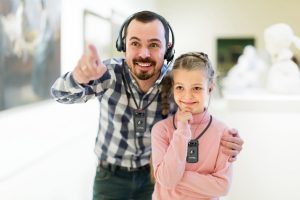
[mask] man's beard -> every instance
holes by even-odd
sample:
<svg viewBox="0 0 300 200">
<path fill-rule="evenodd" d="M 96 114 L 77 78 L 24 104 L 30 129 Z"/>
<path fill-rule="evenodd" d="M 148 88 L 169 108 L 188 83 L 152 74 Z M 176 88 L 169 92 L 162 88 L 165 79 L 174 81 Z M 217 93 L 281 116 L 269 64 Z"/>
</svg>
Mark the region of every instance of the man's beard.
<svg viewBox="0 0 300 200">
<path fill-rule="evenodd" d="M 147 80 L 151 78 L 151 76 L 152 78 L 154 73 L 149 74 L 145 72 L 144 74 L 144 72 L 138 73 L 134 72 L 135 76 L 139 79 L 142 80 Z"/>
<path fill-rule="evenodd" d="M 153 77 L 155 72 L 155 70 L 156 62 L 154 61 L 150 58 L 142 59 L 144 58 L 139 58 L 137 59 L 133 59 L 134 66 L 135 66 L 137 62 L 141 63 L 145 62 L 143 63 L 151 63 L 151 65 L 153 68 L 153 72 L 149 74 L 148 72 L 142 72 L 138 73 L 135 69 L 136 68 L 132 69 L 133 74 L 139 79 L 142 80 L 147 80 Z"/>
</svg>

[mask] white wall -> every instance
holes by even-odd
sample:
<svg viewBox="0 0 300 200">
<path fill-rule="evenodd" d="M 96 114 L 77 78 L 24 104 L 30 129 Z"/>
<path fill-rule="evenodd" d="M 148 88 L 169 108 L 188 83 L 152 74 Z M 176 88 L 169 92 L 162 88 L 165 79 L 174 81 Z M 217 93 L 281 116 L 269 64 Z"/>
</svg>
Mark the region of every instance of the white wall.
<svg viewBox="0 0 300 200">
<path fill-rule="evenodd" d="M 299 160 L 300 148 L 299 144 L 300 138 L 300 125 L 299 121 L 300 117 L 300 103 L 299 98 L 297 103 L 295 99 L 287 100 L 283 98 L 265 99 L 261 99 L 261 101 L 243 99 L 219 100 L 213 100 L 210 108 L 211 112 L 231 126 L 238 129 L 241 136 L 245 142 L 243 149 L 234 165 L 232 186 L 226 200 L 272 200 L 295 199 L 300 199 L 300 193 L 298 185 L 300 177 L 299 168 L 300 170 L 300 158 Z"/>
<path fill-rule="evenodd" d="M 299 24 L 300 14 L 299 10 L 300 4 L 299 0 L 288 0 L 284 1 L 280 0 L 267 1 L 255 0 L 250 1 L 228 0 L 225 1 L 213 0 L 208 1 L 204 0 L 189 0 L 183 1 L 161 0 L 157 0 L 158 8 L 159 12 L 168 19 L 173 28 L 176 35 L 176 55 L 189 51 L 197 50 L 206 51 L 214 63 L 216 62 L 216 39 L 219 37 L 255 37 L 257 43 L 257 48 L 262 49 L 264 48 L 263 32 L 265 28 L 275 23 L 284 22 L 288 24 L 293 28 L 295 33 L 300 37 L 300 28 Z M 300 50 L 295 50 L 296 55 L 300 56 Z"/>
<path fill-rule="evenodd" d="M 0 199 L 15 200 L 19 199 L 70 200 L 90 199 L 92 190 L 92 183 L 95 170 L 95 157 L 93 152 L 94 142 L 97 127 L 97 102 L 93 101 L 86 104 L 70 105 L 62 105 L 50 100 L 39 104 L 27 106 L 0 112 Z M 213 0 L 209 1 L 199 0 L 176 1 L 166 0 L 149 1 L 127 0 L 113 0 L 109 1 L 99 0 L 62 0 L 62 73 L 72 70 L 83 50 L 82 33 L 82 12 L 84 8 L 89 8 L 104 15 L 109 15 L 111 8 L 117 9 L 129 15 L 134 11 L 142 9 L 157 10 L 170 21 L 176 35 L 176 49 L 177 55 L 183 52 L 200 49 L 215 57 L 215 39 L 220 36 L 256 36 L 258 47 L 263 47 L 262 32 L 266 26 L 279 21 L 285 21 L 293 27 L 296 33 L 300 35 L 299 20 L 299 0 L 275 1 L 260 1 L 256 0 L 244 2 L 236 0 L 221 1 Z M 245 141 L 244 149 L 234 164 L 234 174 L 233 185 L 226 200 L 265 200 L 300 199 L 300 193 L 298 186 L 300 163 L 298 158 L 300 153 L 299 136 L 300 127 L 299 123 L 300 115 L 298 111 L 293 111 L 295 106 L 299 111 L 300 105 L 295 102 L 276 102 L 271 110 L 256 109 L 250 112 L 244 101 L 237 104 L 223 100 L 219 102 L 212 100 L 211 111 L 232 126 L 237 128 Z"/>
<path fill-rule="evenodd" d="M 73 69 L 76 65 L 78 61 L 84 50 L 82 38 L 83 38 L 83 13 L 84 9 L 90 10 L 104 17 L 110 17 L 112 9 L 121 13 L 125 16 L 124 20 L 128 16 L 137 11 L 146 9 L 149 10 L 155 10 L 155 3 L 151 0 L 146 0 L 142 3 L 138 0 L 111 0 L 107 1 L 103 0 L 63 0 L 62 3 L 61 41 L 61 64 L 62 68 L 61 72 L 64 73 Z"/>
<path fill-rule="evenodd" d="M 233 127 L 237 128 L 245 141 L 244 148 L 234 166 L 234 177 L 232 186 L 229 195 L 225 198 L 229 200 L 265 200 L 300 199 L 300 192 L 298 188 L 300 161 L 299 156 L 300 152 L 299 139 L 300 126 L 298 122 L 300 118 L 299 112 L 300 102 L 293 100 L 287 100 L 280 98 L 255 99 L 223 100 L 218 103 L 212 103 L 210 110 Z M 216 38 L 221 37 L 255 37 L 258 50 L 263 52 L 264 48 L 263 32 L 265 28 L 275 23 L 282 22 L 289 24 L 293 29 L 297 36 L 300 36 L 300 28 L 299 24 L 300 14 L 299 10 L 300 4 L 299 0 L 286 0 L 262 1 L 258 0 L 248 1 L 229 0 L 225 1 L 212 0 L 208 1 L 200 0 L 173 1 L 169 0 L 157 0 L 159 12 L 168 19 L 174 30 L 176 38 L 176 56 L 184 52 L 198 50 L 207 52 L 212 59 L 213 63 L 216 64 Z M 299 58 L 300 50 L 293 47 L 294 52 Z"/>
<path fill-rule="evenodd" d="M 211 110 L 233 127 L 237 128 L 245 141 L 244 149 L 234 164 L 234 175 L 233 184 L 229 194 L 226 199 L 231 200 L 265 200 L 300 199 L 300 192 L 298 188 L 300 161 L 299 157 L 300 151 L 299 141 L 300 126 L 298 122 L 300 118 L 299 112 L 300 102 L 292 99 L 286 101 L 285 98 L 279 98 L 226 100 L 222 100 L 221 105 L 212 103 Z M 264 50 L 264 44 L 263 33 L 265 28 L 275 23 L 282 22 L 289 24 L 293 29 L 297 36 L 300 36 L 300 14 L 299 10 L 300 4 L 299 0 L 286 0 L 263 1 L 257 0 L 248 1 L 230 0 L 225 1 L 213 0 L 208 1 L 200 0 L 173 1 L 169 0 L 157 0 L 158 11 L 168 19 L 174 30 L 176 38 L 176 56 L 187 51 L 199 50 L 207 52 L 212 59 L 213 63 L 216 64 L 216 38 L 221 37 L 255 37 L 258 50 Z M 294 52 L 299 58 L 300 50 L 293 47 Z"/>
<path fill-rule="evenodd" d="M 83 200 L 92 199 L 92 192 L 93 180 L 96 169 L 97 161 L 96 157 L 93 151 L 98 125 L 98 102 L 93 100 L 85 104 L 65 105 L 57 103 L 53 100 L 49 100 L 35 104 L 15 108 L 0 112 L 0 200 L 7 200 Z M 146 0 L 142 4 L 137 0 L 112 0 L 108 1 L 102 0 L 62 0 L 61 37 L 61 54 L 62 74 L 73 69 L 83 51 L 83 20 L 83 10 L 88 9 L 105 17 L 110 15 L 112 8 L 125 15 L 129 15 L 138 10 L 145 9 L 154 10 L 154 2 Z"/>
</svg>

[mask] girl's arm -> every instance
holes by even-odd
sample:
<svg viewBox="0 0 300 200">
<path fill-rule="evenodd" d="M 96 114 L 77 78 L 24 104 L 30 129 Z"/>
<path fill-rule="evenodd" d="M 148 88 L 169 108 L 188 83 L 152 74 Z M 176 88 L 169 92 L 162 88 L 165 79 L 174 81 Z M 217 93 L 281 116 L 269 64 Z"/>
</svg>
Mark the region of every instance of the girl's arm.
<svg viewBox="0 0 300 200">
<path fill-rule="evenodd" d="M 228 192 L 230 187 L 232 175 L 232 163 L 228 161 L 230 156 L 223 154 L 223 146 L 220 146 L 216 163 L 214 171 L 212 173 L 204 174 L 198 173 L 195 171 L 185 171 L 185 172 L 177 186 L 178 191 L 182 190 L 185 193 L 189 192 L 190 193 L 194 193 L 197 195 L 203 195 L 203 197 L 217 197 L 226 195 Z M 225 134 L 228 134 L 227 130 Z"/>
<path fill-rule="evenodd" d="M 154 125 L 152 129 L 151 137 L 152 147 L 152 160 L 154 169 L 154 173 L 155 181 L 159 183 L 163 187 L 171 189 L 175 187 L 179 183 L 183 176 L 185 170 L 187 150 L 187 144 L 191 137 L 190 129 L 187 123 L 178 123 L 178 128 L 174 133 L 170 133 L 171 129 L 162 121 Z"/>
</svg>

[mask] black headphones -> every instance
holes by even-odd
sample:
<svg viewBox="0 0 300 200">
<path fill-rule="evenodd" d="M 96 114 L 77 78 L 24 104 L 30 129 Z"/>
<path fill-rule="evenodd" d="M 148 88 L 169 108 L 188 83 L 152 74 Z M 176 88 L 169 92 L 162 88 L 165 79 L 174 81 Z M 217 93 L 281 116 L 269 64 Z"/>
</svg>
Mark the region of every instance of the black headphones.
<svg viewBox="0 0 300 200">
<path fill-rule="evenodd" d="M 170 31 L 171 33 L 172 39 L 172 43 L 170 47 L 168 47 L 168 45 L 169 41 L 166 41 L 167 49 L 165 53 L 164 58 L 165 59 L 169 62 L 173 60 L 175 52 L 174 48 L 175 40 L 173 31 L 171 27 L 165 18 L 163 17 L 162 16 L 150 11 L 143 11 L 136 13 L 129 17 L 122 25 L 119 32 L 116 42 L 116 49 L 121 52 L 121 51 L 125 52 L 126 50 L 125 37 L 123 33 L 125 28 L 126 30 L 129 24 L 133 19 L 137 18 L 137 15 L 145 14 L 153 16 L 157 19 L 161 21 L 165 28 L 165 25 L 167 25 L 169 33 Z"/>
</svg>

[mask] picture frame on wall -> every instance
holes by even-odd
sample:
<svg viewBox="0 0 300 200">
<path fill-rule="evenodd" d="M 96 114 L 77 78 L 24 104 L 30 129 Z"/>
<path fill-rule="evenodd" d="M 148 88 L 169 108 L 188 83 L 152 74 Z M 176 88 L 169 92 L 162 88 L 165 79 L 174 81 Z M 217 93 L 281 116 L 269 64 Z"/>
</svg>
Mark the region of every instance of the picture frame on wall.
<svg viewBox="0 0 300 200">
<path fill-rule="evenodd" d="M 45 0 L 41 1 L 29 0 L 24 1 L 14 0 L 2 0 L 0 8 L 0 99 L 0 111 L 24 105 L 31 104 L 51 98 L 50 93 L 50 89 L 55 80 L 60 74 L 60 49 L 61 31 L 60 33 L 61 3 L 59 0 Z"/>
<path fill-rule="evenodd" d="M 243 52 L 245 46 L 250 45 L 255 46 L 255 38 L 253 37 L 246 37 L 226 38 L 222 38 L 222 37 L 217 39 L 217 69 L 219 78 L 221 78 L 225 77 L 230 69 L 237 63 L 238 59 Z"/>
<path fill-rule="evenodd" d="M 123 52 L 119 52 L 115 47 L 115 43 L 118 37 L 121 33 L 119 33 L 123 30 L 121 30 L 122 26 L 126 19 L 125 14 L 124 14 L 119 11 L 112 9 L 111 14 L 112 33 L 112 39 L 113 43 L 112 54 L 113 57 L 119 57 L 123 56 Z"/>
<path fill-rule="evenodd" d="M 123 52 L 117 51 L 116 46 L 116 41 L 118 37 L 121 30 L 120 30 L 126 18 L 124 13 L 114 9 L 111 10 L 111 14 L 105 17 L 100 14 L 84 8 L 83 17 L 83 40 L 84 50 L 87 51 L 87 47 L 90 42 L 95 45 L 102 60 L 113 57 L 123 57 Z"/>
<path fill-rule="evenodd" d="M 108 58 L 112 57 L 112 26 L 111 19 L 107 17 L 101 16 L 101 15 L 89 10 L 85 9 L 83 13 L 83 42 L 84 50 L 87 51 L 88 44 L 91 44 L 95 45 L 102 60 L 108 59 Z"/>
</svg>

